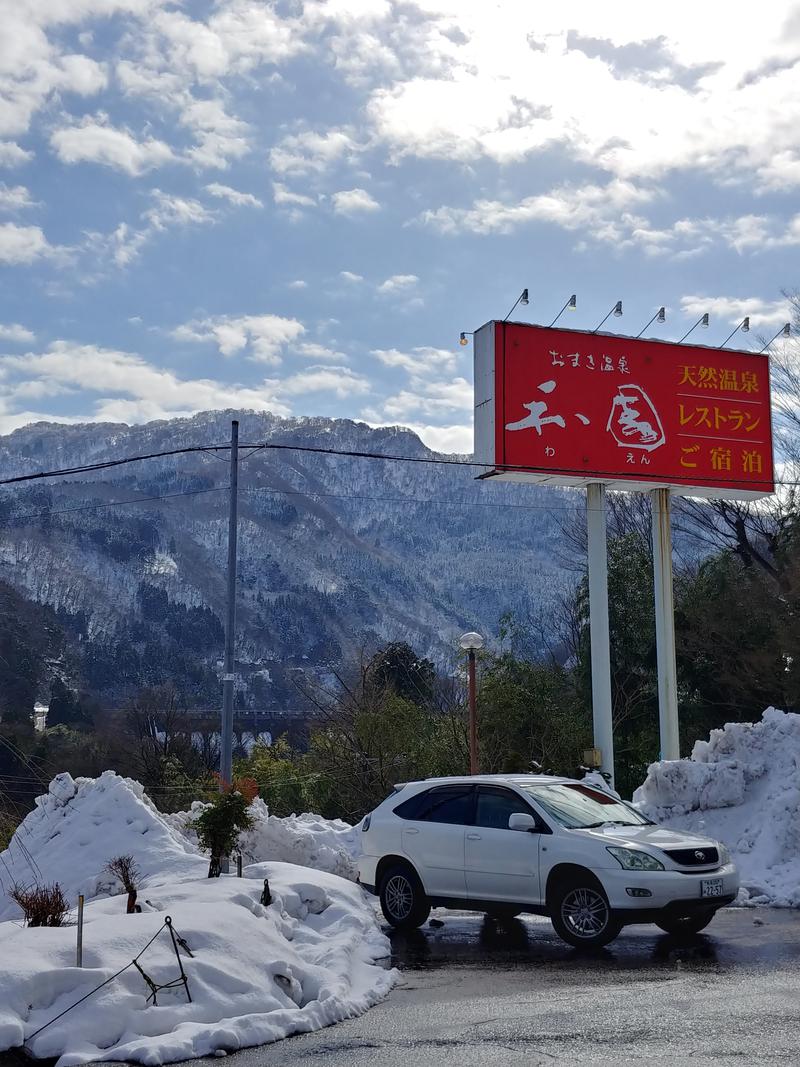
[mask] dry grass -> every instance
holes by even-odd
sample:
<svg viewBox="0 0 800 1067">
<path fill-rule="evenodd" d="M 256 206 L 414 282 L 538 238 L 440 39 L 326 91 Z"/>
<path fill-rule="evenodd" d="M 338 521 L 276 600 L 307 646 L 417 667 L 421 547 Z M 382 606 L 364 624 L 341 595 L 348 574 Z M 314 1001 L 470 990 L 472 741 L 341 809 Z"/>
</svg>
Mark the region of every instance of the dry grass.
<svg viewBox="0 0 800 1067">
<path fill-rule="evenodd" d="M 14 885 L 10 893 L 11 898 L 16 902 L 23 912 L 27 927 L 62 927 L 69 912 L 70 907 L 58 882 L 51 885 L 38 885 L 30 886 Z"/>
</svg>

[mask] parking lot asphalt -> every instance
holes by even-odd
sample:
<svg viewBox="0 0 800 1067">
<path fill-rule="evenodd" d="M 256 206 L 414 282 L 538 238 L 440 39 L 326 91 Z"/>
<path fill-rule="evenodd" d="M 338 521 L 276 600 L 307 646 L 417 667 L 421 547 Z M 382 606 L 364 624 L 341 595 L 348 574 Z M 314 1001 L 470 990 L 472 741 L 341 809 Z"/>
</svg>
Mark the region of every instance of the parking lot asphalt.
<svg viewBox="0 0 800 1067">
<path fill-rule="evenodd" d="M 231 1055 L 237 1067 L 363 1067 L 368 1064 L 383 1067 L 500 1067 L 506 1065 L 667 1063 L 703 1067 L 707 1064 L 800 1064 L 800 911 L 724 909 L 704 933 L 684 940 L 664 935 L 654 926 L 628 927 L 611 946 L 592 955 L 582 954 L 559 941 L 547 919 L 526 917 L 500 925 L 479 915 L 436 910 L 431 917 L 443 925 L 427 925 L 410 935 L 392 934 L 393 964 L 401 969 L 401 980 L 391 995 L 364 1015 L 325 1030 Z"/>
</svg>

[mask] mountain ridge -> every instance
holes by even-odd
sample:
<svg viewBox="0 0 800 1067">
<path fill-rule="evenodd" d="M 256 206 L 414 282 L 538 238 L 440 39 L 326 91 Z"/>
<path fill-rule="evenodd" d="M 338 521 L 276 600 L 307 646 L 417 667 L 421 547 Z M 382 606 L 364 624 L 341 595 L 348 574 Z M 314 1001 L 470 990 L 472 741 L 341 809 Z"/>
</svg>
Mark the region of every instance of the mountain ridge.
<svg viewBox="0 0 800 1067">
<path fill-rule="evenodd" d="M 473 469 L 458 462 L 470 457 L 435 454 L 410 430 L 313 416 L 292 418 L 229 409 L 129 426 L 117 423 L 34 423 L 0 438 L 0 466 L 8 476 L 85 465 L 133 454 L 228 443 L 231 417 L 239 417 L 241 439 L 237 646 L 239 704 L 279 707 L 295 699 L 291 672 L 301 668 L 319 679 L 388 640 L 405 640 L 441 665 L 451 663 L 458 633 L 477 628 L 492 637 L 505 611 L 522 617 L 552 598 L 562 573 L 549 543 L 558 533 L 556 513 L 575 506 L 574 495 L 555 489 L 475 481 Z M 91 690 L 113 703 L 177 670 L 182 684 L 197 702 L 217 695 L 225 598 L 228 456 L 199 452 L 5 487 L 0 494 L 0 577 L 29 599 L 53 607 L 81 648 L 84 680 Z M 436 460 L 434 464 L 371 460 L 324 453 L 247 448 L 268 443 Z"/>
</svg>

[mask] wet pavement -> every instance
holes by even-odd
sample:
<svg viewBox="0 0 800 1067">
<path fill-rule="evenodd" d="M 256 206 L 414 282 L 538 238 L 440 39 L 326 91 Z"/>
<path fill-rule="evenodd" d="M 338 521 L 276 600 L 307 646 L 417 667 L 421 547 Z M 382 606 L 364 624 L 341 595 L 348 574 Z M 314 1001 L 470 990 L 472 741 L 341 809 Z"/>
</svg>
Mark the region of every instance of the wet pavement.
<svg viewBox="0 0 800 1067">
<path fill-rule="evenodd" d="M 668 1063 L 703 1067 L 707 1064 L 800 1064 L 800 911 L 724 909 L 703 934 L 683 939 L 663 935 L 655 926 L 627 927 L 612 946 L 588 956 L 561 943 L 548 920 L 530 916 L 499 925 L 479 915 L 436 910 L 431 917 L 444 923 L 405 935 L 392 934 L 394 964 L 402 970 L 400 982 L 388 999 L 360 1017 L 325 1030 L 232 1055 L 237 1067 L 361 1067 L 368 1064 L 382 1067 L 503 1067 L 507 1065 Z"/>
</svg>

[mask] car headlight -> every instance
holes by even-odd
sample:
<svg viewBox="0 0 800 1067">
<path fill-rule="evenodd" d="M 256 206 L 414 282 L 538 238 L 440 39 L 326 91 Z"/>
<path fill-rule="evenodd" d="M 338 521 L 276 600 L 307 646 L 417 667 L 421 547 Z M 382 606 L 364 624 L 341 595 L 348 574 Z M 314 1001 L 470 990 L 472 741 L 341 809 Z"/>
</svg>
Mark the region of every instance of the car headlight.
<svg viewBox="0 0 800 1067">
<path fill-rule="evenodd" d="M 720 863 L 724 865 L 731 862 L 731 854 L 726 845 L 721 842 L 718 842 L 718 851 Z"/>
<path fill-rule="evenodd" d="M 644 852 L 616 846 L 607 846 L 607 850 L 620 864 L 625 870 L 644 871 L 661 871 L 665 869 L 662 863 L 652 856 Z"/>
</svg>

